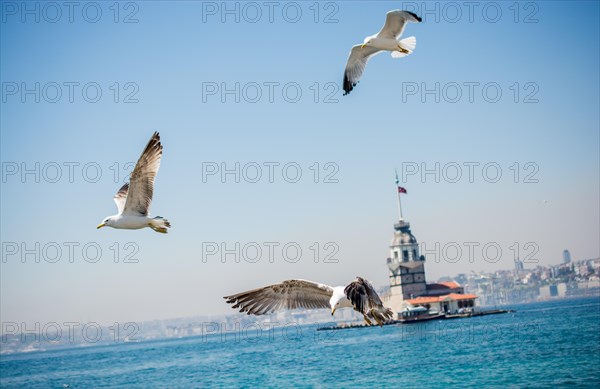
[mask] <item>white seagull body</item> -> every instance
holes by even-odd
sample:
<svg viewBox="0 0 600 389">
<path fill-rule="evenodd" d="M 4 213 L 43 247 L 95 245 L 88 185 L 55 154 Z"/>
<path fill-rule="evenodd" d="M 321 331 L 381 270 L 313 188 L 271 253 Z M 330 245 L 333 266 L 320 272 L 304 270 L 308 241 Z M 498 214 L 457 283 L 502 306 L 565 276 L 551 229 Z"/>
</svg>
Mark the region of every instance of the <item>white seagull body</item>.
<svg viewBox="0 0 600 389">
<path fill-rule="evenodd" d="M 421 18 L 412 12 L 399 10 L 394 10 L 387 13 L 385 24 L 379 33 L 365 38 L 363 44 L 353 46 L 346 64 L 343 83 L 344 95 L 350 93 L 357 84 L 363 73 L 369 59 L 384 51 L 390 51 L 393 58 L 400 58 L 408 55 L 412 53 L 416 46 L 416 37 L 411 37 L 397 41 L 403 32 L 407 22 L 422 22 Z"/>
<path fill-rule="evenodd" d="M 300 308 L 309 309 L 330 308 L 333 315 L 338 308 L 352 308 L 363 315 L 365 321 L 371 326 L 373 319 L 380 325 L 392 319 L 393 312 L 388 308 L 384 307 L 380 298 L 370 283 L 361 277 L 357 277 L 357 279 L 346 286 L 339 286 L 333 287 L 320 283 L 304 280 L 289 280 L 276 284 L 224 297 L 227 303 L 232 304 L 234 309 L 240 308 L 240 312 L 247 312 L 247 314 L 261 315 L 268 314 L 283 309 L 293 309 Z"/>
<path fill-rule="evenodd" d="M 154 181 L 159 168 L 162 155 L 162 147 L 159 134 L 156 131 L 151 138 L 139 159 L 130 177 L 130 182 L 123 185 L 115 195 L 114 200 L 118 209 L 118 214 L 106 218 L 96 227 L 99 228 L 106 226 L 119 229 L 140 229 L 145 227 L 149 227 L 158 232 L 163 233 L 167 233 L 167 229 L 171 226 L 167 219 L 160 217 L 150 218 L 148 214 L 153 195 Z"/>
</svg>

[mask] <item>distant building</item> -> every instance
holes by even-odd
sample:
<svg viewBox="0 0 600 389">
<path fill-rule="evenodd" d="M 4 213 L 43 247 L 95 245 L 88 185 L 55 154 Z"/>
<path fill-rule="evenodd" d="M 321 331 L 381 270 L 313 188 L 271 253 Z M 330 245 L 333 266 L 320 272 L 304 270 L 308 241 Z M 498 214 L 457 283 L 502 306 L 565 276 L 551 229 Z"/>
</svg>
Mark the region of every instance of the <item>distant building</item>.
<svg viewBox="0 0 600 389">
<path fill-rule="evenodd" d="M 407 300 L 404 302 L 410 304 L 415 307 L 422 306 L 431 310 L 435 310 L 439 312 L 455 312 L 463 308 L 473 308 L 475 305 L 475 300 L 477 296 L 473 294 L 462 294 L 452 293 L 447 295 L 437 296 L 423 296 Z"/>
<path fill-rule="evenodd" d="M 571 255 L 568 249 L 565 249 L 563 252 L 563 263 L 570 263 L 571 261 Z"/>
<path fill-rule="evenodd" d="M 392 299 L 399 301 L 426 294 L 427 288 L 424 269 L 425 257 L 419 254 L 419 248 L 417 240 L 412 234 L 410 230 L 410 224 L 401 219 L 398 223 L 394 224 L 394 235 L 390 247 L 390 256 L 387 260 L 389 270 L 390 288 Z"/>
<path fill-rule="evenodd" d="M 566 295 L 567 287 L 565 283 L 560 283 L 556 284 L 553 284 L 540 287 L 539 291 L 539 295 L 541 299 L 546 299 L 554 297 L 565 297 Z"/>
<path fill-rule="evenodd" d="M 515 265 L 515 271 L 518 273 L 520 273 L 524 271 L 524 265 L 523 261 L 522 261 L 517 258 L 516 257 L 514 261 Z"/>
<path fill-rule="evenodd" d="M 386 304 L 398 315 L 403 309 L 420 306 L 435 309 L 441 312 L 454 312 L 461 308 L 474 307 L 477 295 L 465 295 L 463 286 L 453 281 L 427 284 L 425 276 L 425 257 L 419 253 L 419 244 L 410 229 L 410 223 L 403 218 L 400 197 L 401 193 L 406 193 L 405 189 L 398 186 L 398 203 L 399 221 L 394 224 L 394 234 L 390 246 L 390 257 L 386 259 L 389 271 L 390 291 L 389 300 Z M 398 185 L 398 178 L 395 183 Z"/>
</svg>

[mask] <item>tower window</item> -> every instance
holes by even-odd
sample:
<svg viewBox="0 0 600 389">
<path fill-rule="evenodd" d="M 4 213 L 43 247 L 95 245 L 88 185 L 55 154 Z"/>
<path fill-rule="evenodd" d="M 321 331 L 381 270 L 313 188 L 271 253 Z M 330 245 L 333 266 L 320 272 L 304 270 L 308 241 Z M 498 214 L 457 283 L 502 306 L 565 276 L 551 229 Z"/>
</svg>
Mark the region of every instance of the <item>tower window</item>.
<svg viewBox="0 0 600 389">
<path fill-rule="evenodd" d="M 408 261 L 408 252 L 407 250 L 403 250 L 403 261 L 406 262 Z"/>
</svg>

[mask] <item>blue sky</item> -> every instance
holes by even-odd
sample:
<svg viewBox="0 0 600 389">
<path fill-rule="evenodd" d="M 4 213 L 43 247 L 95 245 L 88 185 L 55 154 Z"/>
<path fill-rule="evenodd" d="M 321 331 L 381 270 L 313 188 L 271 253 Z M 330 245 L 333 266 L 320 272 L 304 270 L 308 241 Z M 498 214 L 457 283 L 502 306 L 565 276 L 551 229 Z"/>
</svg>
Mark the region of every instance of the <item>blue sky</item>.
<svg viewBox="0 0 600 389">
<path fill-rule="evenodd" d="M 463 272 L 513 268 L 513 243 L 545 265 L 558 263 L 566 247 L 575 259 L 599 257 L 599 10 L 597 2 L 520 2 L 518 16 L 509 3 L 478 3 L 470 23 L 465 8 L 457 21 L 441 3 L 427 14 L 421 2 L 321 2 L 316 24 L 314 2 L 277 3 L 271 23 L 261 2 L 262 16 L 255 24 L 245 3 L 226 3 L 239 9 L 239 24 L 229 15 L 221 22 L 222 2 L 156 2 L 120 4 L 117 24 L 112 3 L 99 3 L 102 15 L 92 24 L 95 9 L 74 9 L 72 24 L 64 7 L 60 18 L 40 4 L 40 21 L 25 13 L 20 2 L 2 8 L 0 75 L 3 95 L 1 104 L 2 218 L 1 310 L 3 321 L 29 322 L 68 321 L 129 321 L 230 312 L 220 296 L 297 276 L 339 285 L 361 274 L 379 285 L 387 284 L 386 256 L 397 214 L 393 172 L 411 166 L 446 169 L 461 165 L 463 176 L 457 182 L 418 175 L 406 176 L 403 208 L 417 238 L 432 247 L 457 242 L 498 243 L 504 255 L 492 264 L 478 254 L 471 263 L 464 254 L 456 263 L 429 255 L 426 269 L 429 280 Z M 116 213 L 111 197 L 123 182 L 128 163 L 135 161 L 154 129 L 160 132 L 165 152 L 156 183 L 152 214 L 167 217 L 174 226 L 166 237 L 149 230 L 127 231 L 94 228 L 106 216 Z M 424 23 L 408 25 L 404 36 L 417 36 L 417 48 L 410 57 L 394 60 L 384 53 L 371 60 L 359 85 L 350 95 L 342 97 L 341 78 L 350 47 L 379 30 L 389 9 L 411 8 L 425 17 Z M 202 262 L 203 242 L 230 246 L 252 242 L 298 243 L 303 253 L 298 263 L 288 263 L 279 254 L 271 264 L 265 251 L 257 263 L 212 257 Z M 262 166 L 263 177 L 256 183 L 215 175 L 203 180 L 202 169 L 208 162 L 229 168 Z M 30 249 L 37 243 L 48 250 L 63 247 L 56 263 L 49 263 L 37 252 L 20 261 L 22 245 Z M 287 182 L 280 169 L 290 163 L 303 171 L 298 183 Z M 87 244 L 102 249 L 97 263 L 86 263 L 80 250 Z M 333 241 L 339 263 L 323 263 L 324 246 Z M 503 174 L 494 184 L 481 171 L 487 163 Z M 135 250 L 138 263 L 114 263 L 115 250 L 121 259 Z M 39 83 L 40 103 L 33 94 L 21 96 L 22 87 L 33 88 Z M 34 169 L 39 162 L 40 183 L 32 173 L 21 178 L 21 168 Z M 239 83 L 239 104 L 233 94 L 221 95 L 221 87 L 232 89 Z M 431 94 L 421 95 L 422 89 L 434 89 L 439 82 L 440 102 Z M 475 163 L 474 180 L 469 182 L 465 163 Z M 277 164 L 273 182 L 267 179 L 269 161 Z M 298 7 L 303 14 L 295 24 L 287 21 Z M 501 17 L 491 23 L 492 7 L 500 7 Z M 313 260 L 314 242 L 322 249 L 318 263 Z M 74 263 L 68 261 L 68 244 L 76 248 Z M 87 102 L 97 89 L 103 92 L 97 103 Z M 333 173 L 338 182 L 323 183 L 324 175 Z M 68 100 L 68 84 L 74 87 L 73 103 Z M 131 12 L 138 23 L 122 23 Z M 473 101 L 468 101 L 468 85 L 474 85 Z M 268 85 L 274 85 L 273 101 L 268 100 Z M 498 89 L 503 93 L 496 103 L 490 102 Z M 452 104 L 458 85 L 463 96 Z M 69 181 L 67 164 L 73 166 L 73 179 Z M 258 85 L 262 96 L 253 102 Z M 205 93 L 217 84 L 217 94 Z M 97 167 L 103 176 L 93 178 Z M 321 173 L 314 183 L 315 168 Z"/>
</svg>

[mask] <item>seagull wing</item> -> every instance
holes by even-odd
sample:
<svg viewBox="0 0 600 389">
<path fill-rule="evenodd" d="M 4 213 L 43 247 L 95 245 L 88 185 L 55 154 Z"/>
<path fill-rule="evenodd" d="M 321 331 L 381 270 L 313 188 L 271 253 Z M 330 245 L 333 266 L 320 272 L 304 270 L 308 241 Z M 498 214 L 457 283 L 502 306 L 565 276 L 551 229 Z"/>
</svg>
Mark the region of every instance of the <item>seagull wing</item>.
<svg viewBox="0 0 600 389">
<path fill-rule="evenodd" d="M 358 276 L 357 279 L 348 285 L 344 290 L 346 296 L 350 301 L 354 307 L 355 310 L 367 316 L 377 318 L 379 323 L 390 320 L 393 314 L 389 308 L 384 307 L 380 298 L 370 282 Z"/>
<path fill-rule="evenodd" d="M 125 214 L 140 216 L 147 216 L 152 199 L 154 182 L 157 172 L 159 168 L 162 155 L 162 147 L 158 132 L 155 132 L 141 155 L 130 177 L 129 188 L 124 207 L 123 212 Z"/>
<path fill-rule="evenodd" d="M 352 47 L 345 69 L 343 83 L 344 95 L 349 94 L 357 84 L 364 71 L 364 70 L 369 59 L 382 52 L 374 47 L 367 46 L 361 47 L 363 45 L 356 45 Z"/>
<path fill-rule="evenodd" d="M 302 308 L 309 309 L 330 308 L 329 301 L 333 293 L 333 288 L 330 286 L 310 281 L 302 280 L 288 280 L 280 283 L 224 297 L 227 303 L 231 304 L 234 309 L 240 308 L 240 312 L 247 312 L 247 314 L 261 315 L 271 313 L 283 309 L 289 309 Z"/>
<path fill-rule="evenodd" d="M 376 36 L 379 38 L 397 39 L 401 36 L 403 32 L 407 22 L 421 22 L 422 20 L 420 17 L 413 13 L 408 11 L 397 10 L 393 10 L 388 12 L 386 16 L 386 21 L 383 27 L 380 32 Z"/>
<path fill-rule="evenodd" d="M 127 196 L 129 187 L 129 183 L 125 183 L 119 190 L 115 195 L 113 198 L 116 204 L 118 209 L 118 213 L 120 214 L 124 211 Z"/>
</svg>

